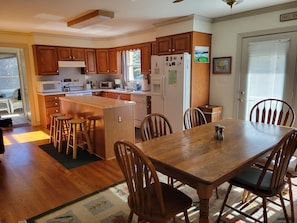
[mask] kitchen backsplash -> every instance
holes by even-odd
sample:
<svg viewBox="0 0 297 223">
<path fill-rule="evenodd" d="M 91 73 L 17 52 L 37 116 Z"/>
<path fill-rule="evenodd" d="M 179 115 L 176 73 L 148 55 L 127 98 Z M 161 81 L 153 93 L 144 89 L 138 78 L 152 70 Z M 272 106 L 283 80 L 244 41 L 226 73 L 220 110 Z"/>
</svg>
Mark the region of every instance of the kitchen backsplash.
<svg viewBox="0 0 297 223">
<path fill-rule="evenodd" d="M 106 74 L 89 74 L 87 75 L 81 74 L 80 68 L 59 68 L 59 75 L 38 76 L 36 76 L 38 81 L 50 81 L 54 80 L 55 81 L 57 80 L 62 81 L 65 79 L 70 79 L 73 81 L 79 81 L 84 83 L 85 84 L 90 81 L 95 85 L 93 86 L 98 87 L 100 81 L 114 81 L 114 79 L 120 78 L 121 80 L 122 76 L 121 75 L 117 75 L 111 74 L 112 75 Z"/>
</svg>

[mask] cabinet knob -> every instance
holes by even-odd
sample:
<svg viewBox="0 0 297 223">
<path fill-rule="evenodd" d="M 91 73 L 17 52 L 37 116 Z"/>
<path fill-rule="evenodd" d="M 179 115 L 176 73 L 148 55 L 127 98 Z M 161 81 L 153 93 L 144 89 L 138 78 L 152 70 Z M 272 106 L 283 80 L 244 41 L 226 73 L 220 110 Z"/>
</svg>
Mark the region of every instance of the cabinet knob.
<svg viewBox="0 0 297 223">
<path fill-rule="evenodd" d="M 173 53 L 175 50 L 176 49 L 172 49 Z"/>
<path fill-rule="evenodd" d="M 171 49 L 169 49 L 169 52 L 171 52 Z"/>
</svg>

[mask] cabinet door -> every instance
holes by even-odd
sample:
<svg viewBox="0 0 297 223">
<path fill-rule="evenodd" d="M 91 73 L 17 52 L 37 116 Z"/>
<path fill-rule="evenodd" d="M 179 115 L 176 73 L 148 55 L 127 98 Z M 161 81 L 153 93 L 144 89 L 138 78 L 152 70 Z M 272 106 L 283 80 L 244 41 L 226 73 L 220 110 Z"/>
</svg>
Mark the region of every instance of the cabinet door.
<svg viewBox="0 0 297 223">
<path fill-rule="evenodd" d="M 58 47 L 58 60 L 61 61 L 67 61 L 72 60 L 71 52 L 71 48 L 69 47 Z"/>
<path fill-rule="evenodd" d="M 185 34 L 181 34 L 172 36 L 172 53 L 174 54 L 178 54 L 186 52 L 190 52 L 191 50 L 191 34 L 189 33 L 183 33 Z"/>
<path fill-rule="evenodd" d="M 119 74 L 117 63 L 117 53 L 116 49 L 109 49 L 109 72 L 112 74 Z"/>
<path fill-rule="evenodd" d="M 72 48 L 71 50 L 72 60 L 77 61 L 85 61 L 85 49 L 83 48 Z"/>
<path fill-rule="evenodd" d="M 141 48 L 140 46 L 141 54 L 141 73 L 144 74 L 150 74 L 151 66 L 151 44 L 149 43 L 145 44 L 142 44 Z"/>
<path fill-rule="evenodd" d="M 33 45 L 34 58 L 36 73 L 38 75 L 57 75 L 59 74 L 58 65 L 58 55 L 57 48 L 52 46 Z"/>
<path fill-rule="evenodd" d="M 98 74 L 109 74 L 109 58 L 108 49 L 96 49 L 96 56 L 97 70 Z"/>
<path fill-rule="evenodd" d="M 97 74 L 96 62 L 96 58 L 95 51 L 94 49 L 85 49 L 85 54 L 86 70 L 86 74 Z"/>
<path fill-rule="evenodd" d="M 172 43 L 171 42 L 172 40 L 170 36 L 165 36 L 167 37 L 161 37 L 157 38 L 157 47 L 158 55 L 166 55 L 171 54 L 171 47 Z"/>
</svg>

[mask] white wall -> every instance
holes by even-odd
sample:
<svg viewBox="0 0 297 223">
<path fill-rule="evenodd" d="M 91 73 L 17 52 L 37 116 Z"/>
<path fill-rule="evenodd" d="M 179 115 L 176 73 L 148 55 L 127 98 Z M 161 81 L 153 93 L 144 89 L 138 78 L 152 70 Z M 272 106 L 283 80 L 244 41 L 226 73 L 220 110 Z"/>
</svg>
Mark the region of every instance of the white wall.
<svg viewBox="0 0 297 223">
<path fill-rule="evenodd" d="M 232 117 L 236 117 L 237 95 L 238 90 L 236 88 L 238 79 L 240 63 L 240 36 L 247 36 L 259 33 L 271 33 L 277 31 L 288 29 L 292 30 L 297 30 L 297 20 L 293 20 L 285 22 L 279 22 L 280 14 L 297 11 L 297 8 L 293 8 L 286 10 L 278 11 L 264 14 L 251 16 L 247 17 L 214 23 L 212 27 L 212 58 L 217 57 L 232 56 L 232 75 L 217 75 L 211 74 L 210 81 L 210 104 L 223 106 L 223 118 Z"/>
</svg>

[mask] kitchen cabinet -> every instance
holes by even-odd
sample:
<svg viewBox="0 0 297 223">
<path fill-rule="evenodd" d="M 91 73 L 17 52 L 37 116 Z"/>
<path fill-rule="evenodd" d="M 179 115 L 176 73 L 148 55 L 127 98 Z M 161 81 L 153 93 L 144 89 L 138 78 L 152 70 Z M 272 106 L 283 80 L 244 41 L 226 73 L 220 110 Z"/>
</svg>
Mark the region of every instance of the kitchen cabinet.
<svg viewBox="0 0 297 223">
<path fill-rule="evenodd" d="M 117 49 L 113 48 L 114 49 L 109 49 L 108 53 L 109 59 L 109 73 L 112 74 L 121 74 L 121 62 L 120 64 L 121 58 L 118 58 L 118 56 Z"/>
<path fill-rule="evenodd" d="M 141 56 L 141 73 L 146 75 L 151 73 L 151 43 L 140 44 Z"/>
<path fill-rule="evenodd" d="M 35 67 L 36 75 L 57 75 L 59 74 L 58 63 L 58 54 L 57 47 L 52 46 L 38 45 L 33 45 L 33 51 Z"/>
<path fill-rule="evenodd" d="M 93 90 L 92 95 L 93 96 L 103 96 L 103 92 L 99 91 L 95 91 L 95 93 Z"/>
<path fill-rule="evenodd" d="M 58 47 L 58 60 L 63 61 L 70 61 L 68 60 L 77 61 L 85 61 L 85 53 L 84 48 L 80 48 L 62 47 Z"/>
<path fill-rule="evenodd" d="M 41 95 L 39 93 L 38 98 L 39 108 L 40 118 L 41 124 L 43 128 L 45 128 L 49 129 L 50 125 L 50 115 L 56 113 L 60 113 L 60 102 L 59 98 L 65 96 L 64 94 L 50 95 L 45 95 L 47 96 Z"/>
<path fill-rule="evenodd" d="M 178 54 L 186 52 L 191 52 L 191 45 L 192 47 L 191 40 L 191 33 L 181 33 L 183 34 L 172 35 L 170 36 L 160 37 L 156 39 L 158 56 L 159 55 Z"/>
<path fill-rule="evenodd" d="M 140 128 L 141 123 L 143 119 L 144 119 L 146 115 L 151 113 L 151 98 L 150 96 L 140 95 L 131 94 L 131 101 L 133 101 L 136 103 L 135 106 L 135 120 L 134 118 L 135 126 L 136 128 Z"/>
<path fill-rule="evenodd" d="M 97 70 L 98 74 L 109 74 L 109 50 L 107 49 L 96 49 L 96 56 Z"/>
<path fill-rule="evenodd" d="M 85 72 L 87 74 L 97 74 L 97 70 L 96 57 L 95 49 L 86 49 L 84 50 L 85 54 L 85 61 L 86 65 Z"/>
<path fill-rule="evenodd" d="M 130 94 L 125 93 L 111 92 L 102 92 L 102 95 L 101 96 L 115 99 L 124 100 L 128 100 L 129 102 L 130 98 Z"/>
<path fill-rule="evenodd" d="M 220 106 L 209 105 L 205 105 L 203 106 L 199 106 L 198 108 L 202 111 L 205 116 L 208 123 L 217 121 L 221 119 L 222 107 Z"/>
</svg>

